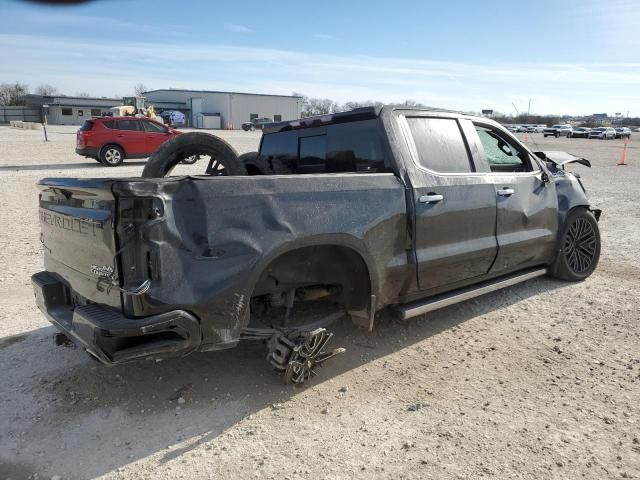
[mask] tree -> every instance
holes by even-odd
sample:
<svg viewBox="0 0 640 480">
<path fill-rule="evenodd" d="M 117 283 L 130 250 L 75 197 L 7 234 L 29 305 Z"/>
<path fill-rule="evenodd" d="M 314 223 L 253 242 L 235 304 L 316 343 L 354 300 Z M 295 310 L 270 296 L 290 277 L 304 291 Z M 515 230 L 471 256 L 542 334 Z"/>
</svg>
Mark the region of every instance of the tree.
<svg viewBox="0 0 640 480">
<path fill-rule="evenodd" d="M 0 84 L 0 105 L 7 106 L 21 106 L 26 104 L 24 96 L 29 93 L 29 89 L 27 85 L 16 82 L 12 84 L 6 83 Z"/>
<path fill-rule="evenodd" d="M 307 112 L 303 112 L 303 116 L 322 115 L 337 112 L 339 109 L 339 105 L 334 101 L 330 99 L 324 98 L 310 98 L 308 101 L 308 105 Z"/>
<path fill-rule="evenodd" d="M 38 95 L 49 96 L 57 95 L 59 93 L 57 89 L 51 85 L 47 84 L 42 84 L 38 86 L 35 89 L 34 93 Z"/>
<path fill-rule="evenodd" d="M 384 104 L 382 102 L 370 100 L 363 101 L 350 101 L 345 103 L 342 108 L 344 110 L 351 110 L 356 108 L 369 107 L 371 106 L 378 107 L 382 106 Z"/>
<path fill-rule="evenodd" d="M 142 83 L 138 83 L 134 86 L 134 90 L 135 96 L 143 96 L 143 93 L 149 91 L 148 87 L 144 84 Z"/>
</svg>

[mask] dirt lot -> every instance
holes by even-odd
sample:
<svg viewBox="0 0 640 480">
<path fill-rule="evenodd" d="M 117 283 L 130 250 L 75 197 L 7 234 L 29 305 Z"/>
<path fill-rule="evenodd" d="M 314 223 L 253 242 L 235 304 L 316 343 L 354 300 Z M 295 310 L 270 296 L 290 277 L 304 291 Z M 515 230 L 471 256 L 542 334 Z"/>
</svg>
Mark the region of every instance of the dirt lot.
<svg viewBox="0 0 640 480">
<path fill-rule="evenodd" d="M 51 142 L 43 144 L 40 132 L 0 127 L 0 416 L 0 479 L 151 478 L 536 478 L 640 478 L 640 300 L 637 293 L 640 286 L 640 135 L 635 134 L 629 146 L 629 167 L 616 166 L 622 147 L 622 141 L 544 139 L 539 135 L 528 135 L 541 149 L 570 151 L 591 158 L 595 168 L 577 167 L 595 205 L 602 209 L 603 252 L 598 271 L 584 283 L 570 284 L 542 278 L 400 324 L 382 314 L 372 335 L 345 324 L 338 327 L 336 345 L 346 346 L 347 354 L 322 369 L 319 377 L 304 388 L 284 387 L 265 361 L 263 347 L 247 344 L 233 350 L 159 362 L 144 361 L 117 368 L 101 368 L 80 350 L 53 347 L 51 340 L 53 329 L 35 307 L 28 277 L 41 268 L 35 181 L 43 176 L 136 176 L 142 171 L 143 162 L 132 162 L 113 170 L 74 155 L 75 128 L 51 127 Z M 256 148 L 260 135 L 246 132 L 221 132 L 241 152 Z"/>
</svg>

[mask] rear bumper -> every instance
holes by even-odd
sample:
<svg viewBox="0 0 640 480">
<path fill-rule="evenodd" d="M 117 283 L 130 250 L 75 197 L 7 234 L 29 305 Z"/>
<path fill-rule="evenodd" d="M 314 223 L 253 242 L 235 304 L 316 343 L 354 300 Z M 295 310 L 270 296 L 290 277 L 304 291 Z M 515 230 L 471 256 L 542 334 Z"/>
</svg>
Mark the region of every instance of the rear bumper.
<svg viewBox="0 0 640 480">
<path fill-rule="evenodd" d="M 93 158 L 98 159 L 99 157 L 99 149 L 95 147 L 86 147 L 82 148 L 78 147 L 75 150 L 77 154 L 81 155 L 81 156 Z"/>
<path fill-rule="evenodd" d="M 134 319 L 126 317 L 117 310 L 94 303 L 75 305 L 73 292 L 55 276 L 45 271 L 32 275 L 32 281 L 37 305 L 51 323 L 74 342 L 104 364 L 113 365 L 148 356 L 183 356 L 197 349 L 201 343 L 201 333 L 198 319 L 193 315 L 181 309 L 148 317 Z"/>
</svg>

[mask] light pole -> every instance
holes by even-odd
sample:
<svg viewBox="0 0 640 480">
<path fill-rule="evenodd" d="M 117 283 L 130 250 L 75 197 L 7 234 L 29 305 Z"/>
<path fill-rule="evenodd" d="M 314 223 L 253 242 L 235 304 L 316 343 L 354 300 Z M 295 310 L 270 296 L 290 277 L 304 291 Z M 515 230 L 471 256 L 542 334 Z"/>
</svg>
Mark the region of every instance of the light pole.
<svg viewBox="0 0 640 480">
<path fill-rule="evenodd" d="M 49 106 L 50 105 L 45 104 L 42 106 L 43 110 L 43 121 L 44 119 L 43 127 L 45 142 L 48 142 L 47 129 L 46 130 L 47 124 L 47 110 Z"/>
</svg>

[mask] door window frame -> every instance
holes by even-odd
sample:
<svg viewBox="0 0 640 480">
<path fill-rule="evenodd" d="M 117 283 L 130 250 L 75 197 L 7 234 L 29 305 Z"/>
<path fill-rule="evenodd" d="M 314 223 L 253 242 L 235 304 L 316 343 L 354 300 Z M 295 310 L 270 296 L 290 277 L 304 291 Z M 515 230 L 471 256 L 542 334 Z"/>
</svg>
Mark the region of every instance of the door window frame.
<svg viewBox="0 0 640 480">
<path fill-rule="evenodd" d="M 505 132 L 494 125 L 473 119 L 469 121 L 473 127 L 473 131 L 477 138 L 479 146 L 482 147 L 482 157 L 488 168 L 487 174 L 503 176 L 511 176 L 515 175 L 520 176 L 538 175 L 543 170 L 535 155 L 523 146 L 518 139 L 510 134 L 505 134 Z M 511 148 L 515 148 L 519 152 L 525 155 L 528 159 L 530 170 L 522 172 L 495 172 L 491 171 L 491 166 L 487 158 L 485 150 L 481 140 L 475 129 L 476 125 L 485 128 L 489 129 L 495 132 L 507 142 Z"/>
<path fill-rule="evenodd" d="M 459 117 L 452 115 L 451 116 L 440 114 L 434 115 L 419 111 L 413 112 L 399 112 L 398 119 L 401 131 L 404 137 L 410 153 L 413 163 L 418 169 L 435 176 L 453 176 L 458 177 L 463 176 L 478 176 L 485 175 L 486 172 L 481 171 L 475 157 L 472 153 L 469 147 L 469 143 Z M 459 129 L 466 151 L 469 163 L 473 170 L 469 172 L 438 172 L 430 169 L 420 163 L 420 156 L 412 134 L 411 129 L 407 120 L 407 116 L 414 118 L 418 117 L 440 119 L 454 120 Z"/>
</svg>

